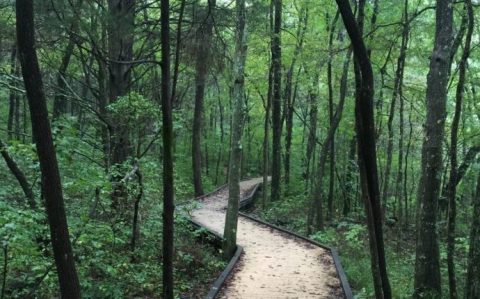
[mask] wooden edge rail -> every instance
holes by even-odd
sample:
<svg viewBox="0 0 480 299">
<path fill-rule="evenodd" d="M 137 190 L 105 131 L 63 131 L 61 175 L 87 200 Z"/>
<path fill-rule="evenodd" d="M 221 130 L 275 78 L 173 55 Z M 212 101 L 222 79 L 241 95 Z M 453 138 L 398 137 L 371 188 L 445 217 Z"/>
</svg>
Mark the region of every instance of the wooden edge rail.
<svg viewBox="0 0 480 299">
<path fill-rule="evenodd" d="M 330 252 L 340 281 L 341 287 L 346 299 L 354 299 L 353 294 L 345 272 L 341 264 L 338 252 L 334 247 L 330 247 L 288 230 L 269 223 L 262 220 L 239 211 L 239 215 L 268 227 L 272 228 L 305 241 L 311 244 L 322 248 Z M 238 245 L 236 251 L 233 257 L 232 257 L 224 270 L 212 285 L 209 292 L 204 298 L 207 299 L 213 299 L 217 296 L 226 280 L 233 270 L 236 264 L 239 260 L 244 248 Z M 254 186 L 248 195 L 241 200 L 239 206 L 240 210 L 246 208 L 252 204 L 257 191 L 261 188 L 262 181 Z M 221 241 L 224 238 L 217 233 L 205 227 L 192 219 L 189 219 L 191 223 L 206 230 L 208 233 L 213 235 Z M 226 187 L 228 185 L 223 185 L 202 196 L 196 198 L 195 200 L 200 200 L 217 192 Z"/>
<path fill-rule="evenodd" d="M 243 247 L 237 244 L 236 250 L 234 254 L 223 271 L 221 273 L 211 286 L 209 291 L 203 299 L 213 299 L 217 296 L 226 280 L 232 271 L 239 260 L 243 251 Z M 199 228 L 206 230 L 207 234 L 212 235 L 217 239 L 218 243 L 221 244 L 223 239 L 224 238 L 214 231 L 209 229 L 198 222 L 190 218 L 190 223 Z M 210 193 L 214 193 L 220 189 L 218 189 Z"/>
</svg>

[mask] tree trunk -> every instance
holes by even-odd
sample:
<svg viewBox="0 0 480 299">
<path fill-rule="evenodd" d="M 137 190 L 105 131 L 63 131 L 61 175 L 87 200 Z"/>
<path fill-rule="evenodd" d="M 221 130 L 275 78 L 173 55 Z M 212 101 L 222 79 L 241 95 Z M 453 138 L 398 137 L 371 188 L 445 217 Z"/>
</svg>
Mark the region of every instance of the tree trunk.
<svg viewBox="0 0 480 299">
<path fill-rule="evenodd" d="M 362 34 L 361 25 L 357 25 L 348 0 L 336 0 L 346 28 L 351 40 L 356 62 L 358 68 L 357 77 L 355 113 L 357 138 L 358 144 L 358 159 L 363 197 L 366 209 L 367 215 L 372 263 L 372 271 L 374 282 L 376 298 L 391 298 L 391 291 L 386 266 L 381 214 L 382 216 L 379 192 L 375 138 L 375 128 L 373 112 L 373 103 L 374 87 L 373 74 L 370 60 L 362 38 Z M 366 2 L 362 0 L 359 4 L 359 16 L 363 15 L 363 7 Z M 362 20 L 360 16 L 360 24 Z"/>
<path fill-rule="evenodd" d="M 21 169 L 18 166 L 14 159 L 10 156 L 8 152 L 5 144 L 0 139 L 0 153 L 4 159 L 8 167 L 17 180 L 20 185 L 29 205 L 32 209 L 36 209 L 36 204 L 33 192 L 31 187 L 27 180 L 25 175 Z"/>
<path fill-rule="evenodd" d="M 236 247 L 236 242 L 240 188 L 239 184 L 240 180 L 240 165 L 242 153 L 242 140 L 244 109 L 244 85 L 245 77 L 244 73 L 247 51 L 247 42 L 245 29 L 246 23 L 245 0 L 236 0 L 236 12 L 237 16 L 236 39 L 234 68 L 234 105 L 232 129 L 232 135 L 228 182 L 229 190 L 229 197 L 225 223 L 224 236 L 224 255 L 227 260 L 235 253 Z"/>
<path fill-rule="evenodd" d="M 16 115 L 18 96 L 16 91 L 12 89 L 10 89 L 9 96 L 9 108 L 7 124 L 7 128 L 8 140 L 12 140 L 14 136 L 14 132 L 13 128 L 15 116 Z M 17 59 L 17 52 L 16 45 L 13 45 L 11 50 L 10 63 L 10 74 L 15 77 L 17 69 L 16 63 Z"/>
<path fill-rule="evenodd" d="M 352 48 L 350 47 L 346 55 L 343 67 L 340 90 L 340 97 L 337 109 L 332 119 L 332 122 L 326 137 L 320 151 L 315 188 L 315 192 L 313 198 L 316 211 L 316 228 L 319 230 L 323 230 L 323 205 L 324 197 L 322 191 L 322 186 L 328 154 L 334 139 L 335 133 L 340 123 L 342 117 L 344 105 L 346 97 L 348 78 L 348 72 L 350 63 L 350 59 L 352 52 Z"/>
<path fill-rule="evenodd" d="M 204 194 L 202 180 L 202 164 L 201 141 L 201 137 L 203 118 L 205 87 L 210 61 L 210 49 L 214 23 L 213 22 L 213 11 L 216 4 L 216 0 L 208 0 L 207 16 L 197 31 L 196 40 L 197 38 L 196 74 L 196 79 L 195 102 L 193 123 L 192 136 L 192 165 L 193 173 L 194 193 L 196 197 L 200 196 Z"/>
<path fill-rule="evenodd" d="M 66 81 L 66 72 L 70 62 L 73 52 L 75 45 L 74 35 L 77 30 L 80 19 L 80 15 L 76 15 L 70 26 L 70 30 L 67 44 L 63 52 L 63 55 L 56 79 L 57 83 L 57 90 L 55 94 L 53 108 L 53 119 L 55 120 L 59 118 L 62 114 L 66 113 L 67 109 L 67 98 L 65 94 L 67 86 Z M 81 5 L 84 0 L 79 0 L 76 6 L 78 7 L 73 7 L 77 13 L 81 12 Z"/>
<path fill-rule="evenodd" d="M 345 178 L 346 184 L 345 191 L 346 195 L 344 199 L 343 208 L 343 216 L 346 217 L 350 214 L 352 202 L 353 202 L 355 198 L 354 185 L 355 184 L 354 173 L 356 173 L 356 169 L 355 156 L 357 151 L 356 148 L 356 137 L 354 136 L 349 142 L 349 150 L 348 154 L 346 171 L 347 171 Z"/>
<path fill-rule="evenodd" d="M 314 76 L 309 88 L 308 94 L 309 102 L 309 117 L 308 134 L 306 150 L 305 172 L 304 176 L 306 183 L 306 191 L 308 192 L 309 183 L 311 179 L 310 174 L 310 170 L 311 160 L 315 150 L 317 139 L 317 121 L 318 107 L 317 103 L 318 97 L 318 84 L 319 76 L 317 72 Z"/>
<path fill-rule="evenodd" d="M 335 31 L 336 24 L 338 20 L 339 16 L 339 11 L 337 11 L 331 25 L 328 23 L 329 19 L 327 13 L 327 31 L 329 34 L 329 40 L 328 44 L 329 54 L 327 66 L 327 74 L 328 96 L 328 101 L 329 119 L 330 127 L 334 126 L 333 125 L 334 119 L 333 86 L 332 71 L 333 49 L 333 39 Z M 335 171 L 335 131 L 330 144 L 329 155 L 329 167 L 330 169 L 328 198 L 327 221 L 332 221 L 333 209 L 334 183 L 335 179 L 334 177 Z"/>
<path fill-rule="evenodd" d="M 455 247 L 456 213 L 456 184 L 454 183 L 457 179 L 457 149 L 458 131 L 462 108 L 464 94 L 467 63 L 470 53 L 470 48 L 474 25 L 474 18 L 471 0 L 465 0 L 465 6 L 468 17 L 468 26 L 464 49 L 459 65 L 459 77 L 456 92 L 456 96 L 455 111 L 451 129 L 450 144 L 450 173 L 448 187 L 446 194 L 449 204 L 447 231 L 447 258 L 448 272 L 449 290 L 450 298 L 454 299 L 458 298 L 456 283 L 455 266 L 454 261 Z"/>
<path fill-rule="evenodd" d="M 422 170 L 417 197 L 420 203 L 416 252 L 414 287 L 414 298 L 437 297 L 441 296 L 441 282 L 439 248 L 437 232 L 437 211 L 442 165 L 442 157 L 443 153 L 442 144 L 444 136 L 444 126 L 446 114 L 446 107 L 448 76 L 450 63 L 449 52 L 452 42 L 453 4 L 451 0 L 437 0 L 436 11 L 436 22 L 435 43 L 430 62 L 430 69 L 427 79 L 427 91 L 426 95 L 427 113 L 427 119 L 425 125 L 425 137 L 422 148 Z"/>
<path fill-rule="evenodd" d="M 473 299 L 480 298 L 480 175 L 477 180 L 476 193 L 474 198 L 473 209 L 473 213 L 470 236 L 470 245 L 468 257 L 468 261 L 465 294 L 465 299 Z"/>
<path fill-rule="evenodd" d="M 280 183 L 281 179 L 281 136 L 282 132 L 281 115 L 281 37 L 282 15 L 282 0 L 272 0 L 274 7 L 274 23 L 272 35 L 271 49 L 272 59 L 273 81 L 272 113 L 272 158 L 271 169 L 272 173 L 271 186 L 271 200 L 276 201 L 280 200 L 281 194 L 281 187 Z"/>
<path fill-rule="evenodd" d="M 408 0 L 405 0 L 404 6 L 403 19 L 404 24 L 403 25 L 402 40 L 401 45 L 400 54 L 397 60 L 396 81 L 398 80 L 398 84 L 395 84 L 397 94 L 399 102 L 399 133 L 398 156 L 398 166 L 395 185 L 395 197 L 398 207 L 398 218 L 401 223 L 403 223 L 403 214 L 404 214 L 403 207 L 403 195 L 405 191 L 402 184 L 404 176 L 403 177 L 404 141 L 404 106 L 403 85 L 406 54 L 408 46 L 410 30 L 408 20 Z"/>
<path fill-rule="evenodd" d="M 161 101 L 163 133 L 163 157 L 161 157 L 163 162 L 163 170 L 162 174 L 163 182 L 163 227 L 162 244 L 163 258 L 162 262 L 163 266 L 163 298 L 170 299 L 174 298 L 173 286 L 174 282 L 173 273 L 173 257 L 174 235 L 174 195 L 173 158 L 172 150 L 173 138 L 173 129 L 172 106 L 170 95 L 170 32 L 169 10 L 170 10 L 169 0 L 161 0 L 161 51 L 162 57 L 161 72 L 162 76 L 161 81 Z"/>
<path fill-rule="evenodd" d="M 178 107 L 180 103 L 178 103 L 177 99 L 177 85 L 179 73 L 180 57 L 180 53 L 182 38 L 182 26 L 185 8 L 186 4 L 186 0 L 181 0 L 180 9 L 177 26 L 176 39 L 175 55 L 174 68 L 172 83 L 172 89 L 171 93 L 172 107 Z"/>
<path fill-rule="evenodd" d="M 295 91 L 292 95 L 293 76 L 295 65 L 303 46 L 304 38 L 307 27 L 308 19 L 308 8 L 302 8 L 296 36 L 298 40 L 295 47 L 292 60 L 290 66 L 286 75 L 285 90 L 284 94 L 285 98 L 284 115 L 286 120 L 285 151 L 284 169 L 285 173 L 285 185 L 288 187 L 290 179 L 290 170 L 291 148 L 293 129 L 293 121 L 294 107 L 296 96 Z"/>
<path fill-rule="evenodd" d="M 262 191 L 263 199 L 262 203 L 264 209 L 268 202 L 268 195 L 267 188 L 269 168 L 269 151 L 270 145 L 269 141 L 270 125 L 270 115 L 272 99 L 273 83 L 273 72 L 271 66 L 269 70 L 268 85 L 268 89 L 265 108 L 264 132 L 263 147 L 263 186 Z"/>
<path fill-rule="evenodd" d="M 108 66 L 109 76 L 108 80 L 109 100 L 109 104 L 115 103 L 119 97 L 128 95 L 130 89 L 132 64 L 130 62 L 133 57 L 134 25 L 135 13 L 135 0 L 108 0 L 109 20 L 107 29 L 108 37 L 108 51 L 109 61 Z M 115 115 L 110 117 L 111 130 L 110 135 L 111 140 L 110 144 L 111 160 L 112 165 L 118 167 L 127 160 L 132 153 L 132 149 L 129 139 L 129 132 L 128 128 L 121 119 L 122 115 Z M 121 179 L 121 175 L 113 175 L 112 179 L 114 184 L 112 196 L 112 206 L 115 207 L 119 201 L 126 200 L 126 190 L 119 182 Z M 122 174 L 121 169 L 117 169 L 117 173 Z"/>
<path fill-rule="evenodd" d="M 33 0 L 16 0 L 16 15 L 17 43 L 23 77 L 28 99 L 32 124 L 32 129 L 40 165 L 42 188 L 51 235 L 51 239 L 60 287 L 61 298 L 80 298 L 80 287 L 75 265 L 74 258 L 69 236 L 68 225 L 64 205 L 60 175 L 50 125 L 48 118 L 48 113 L 40 69 L 35 48 Z"/>
</svg>

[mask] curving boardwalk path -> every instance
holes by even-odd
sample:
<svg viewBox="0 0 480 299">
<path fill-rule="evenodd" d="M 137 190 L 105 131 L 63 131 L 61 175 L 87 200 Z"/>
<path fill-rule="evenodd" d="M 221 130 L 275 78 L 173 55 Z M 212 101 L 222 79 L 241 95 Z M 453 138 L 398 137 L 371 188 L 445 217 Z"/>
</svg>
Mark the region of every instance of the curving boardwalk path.
<svg viewBox="0 0 480 299">
<path fill-rule="evenodd" d="M 339 279 L 329 251 L 311 244 L 306 241 L 256 222 L 240 215 L 238 224 L 237 243 L 244 248 L 244 252 L 217 298 L 239 298 L 252 299 L 257 298 L 268 299 L 297 298 L 301 299 L 310 298 L 343 298 Z M 195 221 L 223 236 L 223 232 L 228 194 L 228 187 L 225 187 L 201 199 L 201 207 L 193 212 L 192 216 Z M 240 182 L 241 198 L 245 197 L 263 179 L 259 178 Z"/>
</svg>

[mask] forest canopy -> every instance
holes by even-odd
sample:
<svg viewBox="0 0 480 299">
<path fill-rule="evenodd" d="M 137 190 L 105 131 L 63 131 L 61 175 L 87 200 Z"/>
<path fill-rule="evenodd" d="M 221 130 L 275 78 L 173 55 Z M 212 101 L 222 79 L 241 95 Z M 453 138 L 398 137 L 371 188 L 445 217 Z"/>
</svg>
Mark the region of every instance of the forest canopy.
<svg viewBox="0 0 480 299">
<path fill-rule="evenodd" d="M 252 217 L 337 249 L 355 298 L 480 298 L 480 124 L 479 29 L 480 3 L 475 0 L 109 0 L 0 0 L 0 298 L 203 298 L 244 241 L 242 221 Z M 214 217 L 199 229 L 196 222 L 215 194 L 222 200 L 221 228 L 214 230 Z"/>
</svg>

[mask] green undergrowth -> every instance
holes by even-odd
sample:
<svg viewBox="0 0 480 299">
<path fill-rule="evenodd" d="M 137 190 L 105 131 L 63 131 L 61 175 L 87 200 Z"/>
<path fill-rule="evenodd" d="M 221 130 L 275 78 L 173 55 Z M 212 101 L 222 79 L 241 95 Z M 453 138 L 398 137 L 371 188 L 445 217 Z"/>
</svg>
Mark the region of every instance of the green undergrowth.
<svg viewBox="0 0 480 299">
<path fill-rule="evenodd" d="M 73 238 L 78 273 L 84 298 L 160 298 L 162 283 L 161 232 L 160 218 L 151 221 L 141 228 L 141 242 L 133 254 L 130 248 L 130 230 L 126 227 L 115 227 L 102 221 L 92 220 L 85 222 L 80 218 L 69 217 L 71 234 Z M 9 205 L 0 200 L 0 232 L 2 247 L 7 253 L 7 270 L 5 294 L 7 298 L 54 298 L 58 292 L 58 284 L 49 241 L 49 233 L 45 223 L 44 212 L 36 212 Z M 225 266 L 220 254 L 208 241 L 199 238 L 201 231 L 193 228 L 184 217 L 178 216 L 175 221 L 176 226 L 175 245 L 175 288 L 178 298 L 201 298 Z M 5 260 L 5 255 L 1 253 L 2 265 Z"/>
<path fill-rule="evenodd" d="M 317 231 L 307 237 L 320 243 L 337 248 L 344 269 L 356 298 L 374 298 L 374 292 L 370 264 L 370 259 L 367 230 L 361 207 L 356 207 L 349 218 L 336 215 L 336 220 L 327 223 L 324 231 Z M 388 269 L 393 294 L 393 298 L 411 298 L 413 291 L 413 278 L 415 258 L 415 239 L 411 227 L 404 229 L 395 226 L 393 227 L 385 227 L 385 238 Z M 290 192 L 279 202 L 269 203 L 266 208 L 262 208 L 262 194 L 258 194 L 255 201 L 255 206 L 248 211 L 251 214 L 273 224 L 306 236 L 307 207 L 309 203 L 309 198 L 301 192 Z M 446 259 L 445 248 L 441 248 L 442 260 Z M 463 272 L 459 267 L 457 274 Z M 466 252 L 463 247 L 459 252 Z M 443 293 L 448 296 L 448 289 Z M 459 243 L 458 247 L 463 246 Z"/>
</svg>

